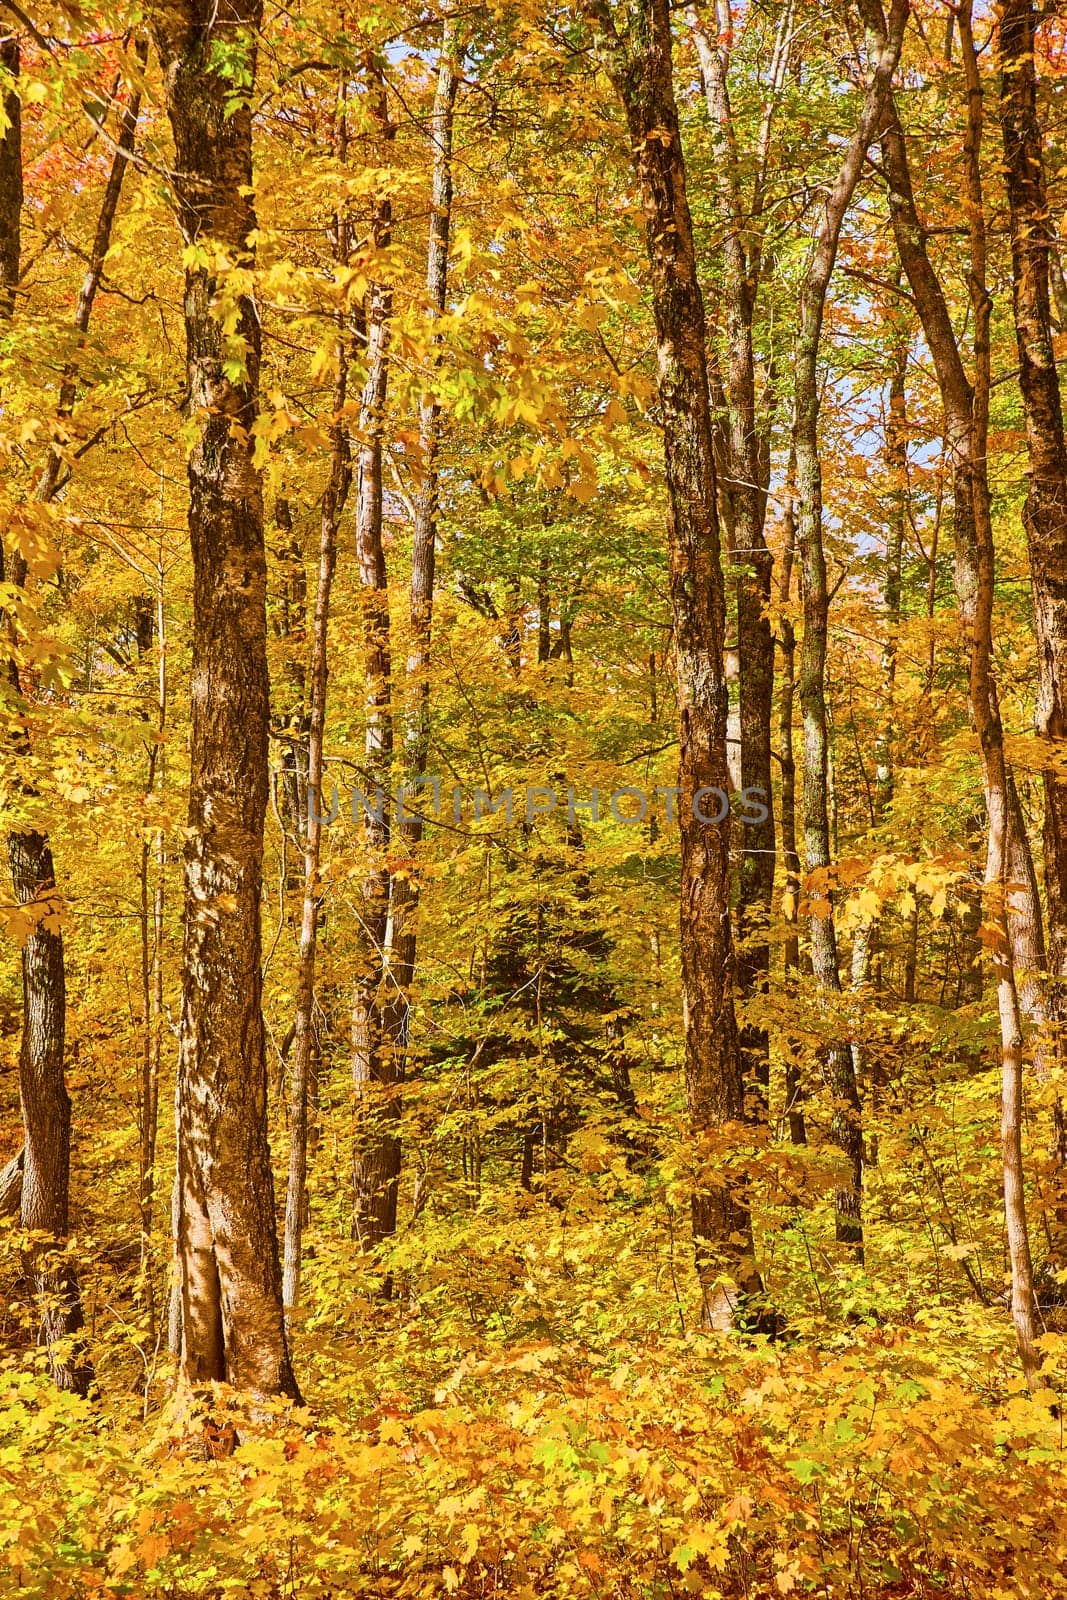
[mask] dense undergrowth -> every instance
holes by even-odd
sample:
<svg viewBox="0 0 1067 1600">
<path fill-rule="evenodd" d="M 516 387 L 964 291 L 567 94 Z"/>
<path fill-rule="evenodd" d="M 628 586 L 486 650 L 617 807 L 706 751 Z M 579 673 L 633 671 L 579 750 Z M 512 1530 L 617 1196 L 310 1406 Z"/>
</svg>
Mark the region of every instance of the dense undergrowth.
<svg viewBox="0 0 1067 1600">
<path fill-rule="evenodd" d="M 617 1597 L 821 1595 L 1035 1597 L 1067 1592 L 1066 1456 L 1059 1402 L 1067 1337 L 1045 1333 L 1046 1388 L 1026 1395 L 999 1292 L 979 1304 L 959 1266 L 990 1273 L 995 1245 L 951 1246 L 941 1225 L 924 1239 L 905 1216 L 902 1179 L 885 1191 L 865 1273 L 844 1267 L 826 1233 L 827 1208 L 764 1204 L 762 1246 L 770 1293 L 785 1325 L 778 1337 L 709 1335 L 689 1326 L 696 1298 L 681 1191 L 664 1165 L 637 1175 L 588 1129 L 574 1140 L 567 1203 L 494 1187 L 440 1228 L 430 1206 L 396 1243 L 389 1302 L 321 1201 L 294 1349 L 307 1406 L 256 1409 L 223 1391 L 199 1400 L 205 1416 L 190 1428 L 189 1399 L 175 1398 L 167 1356 L 143 1344 L 143 1312 L 122 1307 L 123 1279 L 102 1250 L 90 1296 L 102 1398 L 86 1404 L 51 1388 L 42 1351 L 8 1355 L 0 1382 L 1 1587 L 28 1600 L 90 1596 L 412 1596 Z"/>
</svg>

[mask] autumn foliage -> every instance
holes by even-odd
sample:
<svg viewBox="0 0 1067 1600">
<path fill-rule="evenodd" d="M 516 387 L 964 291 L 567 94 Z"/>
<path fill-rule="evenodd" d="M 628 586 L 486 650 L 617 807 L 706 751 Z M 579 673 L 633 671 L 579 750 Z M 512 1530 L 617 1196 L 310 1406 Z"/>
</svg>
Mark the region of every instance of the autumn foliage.
<svg viewBox="0 0 1067 1600">
<path fill-rule="evenodd" d="M 0 800 L 10 884 L 0 894 L 0 1592 L 40 1600 L 432 1596 L 647 1600 L 686 1595 L 1004 1600 L 1067 1594 L 1067 1070 L 1067 467 L 1058 366 L 1067 352 L 1065 42 L 1062 19 L 1023 0 L 984 5 L 630 0 L 370 7 L 172 0 L 114 7 L 0 4 Z M 721 788 L 725 817 L 693 809 Z"/>
</svg>

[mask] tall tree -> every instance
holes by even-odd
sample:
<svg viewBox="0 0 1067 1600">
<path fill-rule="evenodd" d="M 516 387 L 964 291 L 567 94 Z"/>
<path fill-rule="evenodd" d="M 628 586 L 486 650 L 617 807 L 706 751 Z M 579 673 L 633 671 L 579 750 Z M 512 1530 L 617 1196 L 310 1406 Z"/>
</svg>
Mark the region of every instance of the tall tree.
<svg viewBox="0 0 1067 1600">
<path fill-rule="evenodd" d="M 383 523 L 383 432 L 388 385 L 392 289 L 382 270 L 367 292 L 365 310 L 366 372 L 359 412 L 359 444 L 356 457 L 356 550 L 361 590 L 366 725 L 365 778 L 371 806 L 365 809 L 363 821 L 367 862 L 360 889 L 360 969 L 355 981 L 352 1010 L 352 1071 L 357 1100 L 357 1128 L 353 1162 L 354 1234 L 370 1250 L 395 1231 L 401 1163 L 399 1059 L 387 1032 L 388 983 L 387 958 L 391 876 L 387 858 L 392 824 L 386 797 L 394 752 L 391 627 Z M 368 51 L 366 59 L 371 128 L 386 144 L 396 136 L 381 64 Z M 373 200 L 370 234 L 375 252 L 387 252 L 392 240 L 392 199 L 385 188 Z"/>
<path fill-rule="evenodd" d="M 410 640 L 406 668 L 406 699 L 403 735 L 403 779 L 412 787 L 424 775 L 430 747 L 430 673 L 439 499 L 440 404 L 435 388 L 441 356 L 439 334 L 431 332 L 429 385 L 419 405 L 419 446 L 422 481 L 415 504 L 409 597 Z M 463 57 L 455 16 L 450 13 L 442 22 L 436 88 L 429 129 L 432 153 L 431 216 L 427 258 L 426 287 L 431 330 L 446 310 L 448 286 L 448 260 L 452 213 L 454 113 Z M 401 1073 L 409 1032 L 410 1005 L 417 951 L 418 873 L 409 867 L 392 878 L 391 988 L 387 1028 L 398 1069 Z M 423 808 L 417 804 L 397 820 L 407 853 L 413 856 L 423 836 Z M 542 627 L 547 632 L 547 607 Z"/>
<path fill-rule="evenodd" d="M 734 957 L 729 908 L 729 824 L 705 821 L 705 792 L 729 787 L 726 747 L 727 693 L 724 666 L 725 604 L 708 381 L 704 306 L 698 281 L 673 78 L 670 15 L 667 0 L 635 0 L 613 16 L 608 0 L 584 0 L 583 8 L 592 26 L 595 50 L 623 105 L 644 213 L 657 347 L 658 378 L 669 502 L 668 543 L 679 717 L 680 928 L 686 1080 L 690 1119 L 696 1136 L 711 1135 L 706 1163 L 722 1162 L 722 1129 L 743 1117 L 743 1078 L 733 999 Z M 746 1197 L 721 1168 L 697 1179 L 691 1204 L 704 1324 L 722 1329 L 733 1325 L 740 1297 L 760 1291 Z"/>
<path fill-rule="evenodd" d="M 771 726 L 774 673 L 774 637 L 769 613 L 773 564 L 764 533 L 770 460 L 770 418 L 758 426 L 753 329 L 760 274 L 762 217 L 746 217 L 728 78 L 732 36 L 730 0 L 720 0 L 713 10 L 719 35 L 713 39 L 699 11 L 688 12 L 705 91 L 719 221 L 723 231 L 722 303 L 726 322 L 726 394 L 728 415 L 724 453 L 726 470 L 719 486 L 724 506 L 730 560 L 736 571 L 739 695 L 740 783 L 764 796 L 764 816 L 744 830 L 737 904 L 738 973 L 742 995 L 758 994 L 766 985 L 770 952 L 767 936 L 773 894 L 775 861 L 771 761 Z M 755 202 L 759 206 L 764 183 L 773 112 L 789 62 L 791 6 L 782 11 L 756 155 Z M 746 1079 L 766 1097 L 769 1075 L 767 1031 L 747 1025 L 741 1035 Z"/>
<path fill-rule="evenodd" d="M 251 94 L 262 14 L 260 0 L 177 0 L 150 10 L 175 146 L 174 199 L 187 257 L 184 302 L 189 412 L 201 430 L 189 458 L 189 527 L 193 565 L 193 659 L 189 813 L 186 839 L 182 1001 L 178 1072 L 178 1252 L 182 1289 L 182 1366 L 191 1384 L 219 1380 L 259 1394 L 298 1394 L 286 1343 L 267 1119 L 267 1078 L 261 996 L 260 894 L 268 770 L 269 693 L 266 648 L 266 572 L 261 475 L 253 456 L 260 364 L 260 321 L 250 289 L 254 229 Z"/>
<path fill-rule="evenodd" d="M 779 757 L 781 773 L 780 832 L 784 874 L 783 893 L 783 913 L 787 931 L 783 951 L 786 991 L 792 996 L 796 994 L 800 962 L 798 915 L 801 885 L 801 866 L 796 837 L 796 767 L 793 724 L 796 693 L 796 642 L 794 622 L 789 612 L 795 556 L 795 455 L 791 447 L 784 491 L 784 536 L 779 575 L 780 631 L 778 643 L 782 656 L 779 699 Z M 785 1113 L 792 1143 L 805 1144 L 807 1139 L 803 1103 L 804 1087 L 799 1066 L 800 1045 L 791 1039 L 786 1042 L 785 1087 Z"/>
<path fill-rule="evenodd" d="M 968 649 L 968 696 L 971 719 L 978 738 L 987 819 L 986 884 L 991 901 L 990 920 L 998 935 L 993 955 L 1001 1036 L 1002 1102 L 1002 1170 L 1012 1278 L 1012 1310 L 1022 1365 L 1030 1381 L 1036 1372 L 1034 1286 L 1024 1198 L 1021 1140 L 1022 1015 L 1016 978 L 1017 962 L 1008 885 L 1016 876 L 1013 856 L 1028 848 L 1017 795 L 1006 758 L 993 655 L 992 617 L 995 557 L 987 466 L 990 302 L 986 284 L 984 215 L 980 166 L 982 99 L 967 0 L 958 15 L 967 73 L 968 107 L 964 159 L 969 204 L 970 286 L 974 318 L 975 384 L 968 380 L 943 290 L 930 262 L 924 229 L 915 203 L 906 139 L 894 104 L 882 140 L 894 237 L 934 364 L 944 410 L 945 439 L 953 480 L 956 591 Z"/>
<path fill-rule="evenodd" d="M 306 771 L 307 815 L 303 822 L 304 874 L 291 1063 L 289 1163 L 286 1198 L 283 1269 L 283 1297 L 287 1312 L 299 1301 L 303 1225 L 306 1205 L 309 1081 L 314 1033 L 315 976 L 322 887 L 319 881 L 323 818 L 324 735 L 328 677 L 328 629 L 338 534 L 352 482 L 351 452 L 345 410 L 352 352 L 348 310 L 339 311 L 330 425 L 331 448 L 329 476 L 321 502 L 319 554 L 312 633 Z M 343 204 L 333 216 L 334 259 L 342 268 L 348 265 L 351 247 L 348 208 Z M 345 83 L 341 82 L 335 114 L 334 155 L 342 169 L 347 156 L 348 136 Z"/>
<path fill-rule="evenodd" d="M 884 436 L 884 460 L 889 481 L 885 560 L 882 581 L 882 599 L 885 633 L 881 651 L 880 672 L 885 719 L 875 742 L 875 789 L 869 797 L 870 819 L 875 827 L 883 823 L 893 795 L 895 750 L 895 692 L 902 591 L 902 564 L 908 508 L 907 474 L 908 470 L 906 388 L 910 338 L 909 323 L 899 316 L 893 331 Z M 869 983 L 880 934 L 880 920 L 877 914 L 855 928 L 851 960 L 851 990 L 862 997 Z M 860 1093 L 869 1067 L 858 1029 L 851 1042 L 858 1089 Z M 872 1098 L 877 1085 L 870 1081 Z"/>
<path fill-rule="evenodd" d="M 909 0 L 894 0 L 884 38 L 872 54 L 869 84 L 858 120 L 833 183 L 801 289 L 796 354 L 794 434 L 797 490 L 797 546 L 802 582 L 804 633 L 801 644 L 798 683 L 803 723 L 803 829 L 806 871 L 825 871 L 831 862 L 828 768 L 828 740 L 825 677 L 829 602 L 822 522 L 822 474 L 818 440 L 820 401 L 818 362 L 826 298 L 836 258 L 842 225 L 871 143 L 880 132 L 909 14 Z M 846 1038 L 834 1037 L 826 1045 L 827 1076 L 833 1100 L 832 1131 L 850 1166 L 850 1183 L 837 1189 L 835 1199 L 837 1237 L 862 1257 L 862 1188 L 863 1140 L 860 1103 L 852 1051 Z M 841 990 L 835 927 L 831 910 L 810 919 L 812 965 L 818 986 L 833 996 Z"/>
<path fill-rule="evenodd" d="M 1037 733 L 1049 742 L 1067 739 L 1067 459 L 1061 394 L 1054 347 L 1049 278 L 1055 240 L 1045 176 L 1042 130 L 1038 111 L 1034 8 L 1030 0 L 1004 0 L 999 11 L 1000 113 L 1011 230 L 1013 308 L 1030 472 L 1023 515 L 1029 550 L 1038 656 Z M 1044 862 L 1052 977 L 1050 997 L 1053 1014 L 1061 1025 L 1067 1013 L 1067 776 L 1050 760 L 1044 771 Z M 1067 1124 L 1061 1107 L 1057 1107 L 1058 1159 L 1067 1165 Z"/>
</svg>

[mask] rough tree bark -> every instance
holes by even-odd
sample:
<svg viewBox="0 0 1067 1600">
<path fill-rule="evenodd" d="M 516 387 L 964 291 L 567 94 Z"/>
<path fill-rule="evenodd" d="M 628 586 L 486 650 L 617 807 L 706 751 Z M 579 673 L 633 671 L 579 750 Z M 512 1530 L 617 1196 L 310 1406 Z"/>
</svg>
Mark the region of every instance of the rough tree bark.
<svg viewBox="0 0 1067 1600">
<path fill-rule="evenodd" d="M 1030 471 L 1023 515 L 1029 550 L 1038 656 L 1037 734 L 1051 742 L 1067 739 L 1067 447 L 1053 340 L 1050 271 L 1055 244 L 1044 171 L 1042 131 L 1038 114 L 1034 11 L 1031 0 L 1004 0 L 999 12 L 1000 110 L 1011 233 L 1013 306 Z M 1061 1029 L 1067 1015 L 1067 780 L 1052 761 L 1044 771 L 1044 860 L 1052 982 L 1049 991 L 1050 1010 Z M 1057 1158 L 1067 1165 L 1067 1120 L 1057 1107 Z"/>
<path fill-rule="evenodd" d="M 723 656 L 725 613 L 702 298 L 698 282 L 672 71 L 670 16 L 667 0 L 638 0 L 626 8 L 627 24 L 620 31 L 605 0 L 583 0 L 598 56 L 624 107 L 644 212 L 658 355 L 658 383 L 670 509 L 668 528 L 670 580 L 680 721 L 679 814 L 681 841 L 680 937 L 687 1096 L 691 1124 L 704 1149 L 711 1180 L 696 1179 L 691 1207 L 704 1324 L 725 1330 L 734 1324 L 741 1299 L 762 1290 L 753 1255 L 750 1217 L 742 1185 L 729 1173 L 722 1142 L 743 1116 L 743 1078 L 733 1001 L 734 959 L 729 910 L 729 825 L 700 821 L 702 790 L 727 787 L 726 727 L 727 701 Z"/>
<path fill-rule="evenodd" d="M 246 95 L 254 81 L 260 0 L 183 0 L 151 9 L 175 147 L 174 191 L 179 227 L 192 255 L 185 281 L 188 408 L 201 430 L 189 460 L 189 520 L 194 582 L 190 800 L 185 860 L 182 1002 L 178 1072 L 179 1134 L 178 1256 L 182 1283 L 182 1369 L 193 1386 L 219 1379 L 252 1393 L 298 1395 L 286 1342 L 267 1122 L 267 1079 L 261 997 L 260 892 L 268 771 L 269 692 L 266 649 L 266 573 L 261 475 L 252 460 L 260 362 L 260 327 L 253 299 L 227 270 L 252 266 L 252 118 Z M 221 297 L 233 300 L 237 333 L 226 337 L 216 306 Z"/>
<path fill-rule="evenodd" d="M 796 356 L 794 436 L 797 482 L 797 543 L 802 580 L 804 626 L 798 680 L 803 726 L 803 825 L 806 872 L 828 869 L 831 861 L 828 768 L 828 740 L 825 677 L 829 599 L 822 532 L 822 482 L 818 443 L 819 408 L 818 359 L 826 297 L 836 258 L 841 228 L 870 144 L 881 130 L 909 10 L 909 0 L 894 0 L 886 33 L 877 51 L 860 116 L 828 197 L 815 248 L 801 288 Z M 849 1161 L 849 1183 L 834 1192 L 837 1240 L 850 1246 L 860 1261 L 863 1253 L 862 1208 L 863 1140 L 861 1110 L 851 1049 L 846 1037 L 829 1039 L 825 1053 L 827 1079 L 833 1099 L 832 1136 Z M 841 984 L 832 908 L 810 918 L 811 963 L 818 986 L 832 995 L 840 992 Z"/>
</svg>

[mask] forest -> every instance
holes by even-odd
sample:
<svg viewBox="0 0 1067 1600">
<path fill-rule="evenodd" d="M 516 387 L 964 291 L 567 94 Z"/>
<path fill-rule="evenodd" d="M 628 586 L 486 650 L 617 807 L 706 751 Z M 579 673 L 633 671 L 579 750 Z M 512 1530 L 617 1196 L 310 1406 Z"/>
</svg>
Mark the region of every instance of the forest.
<svg viewBox="0 0 1067 1600">
<path fill-rule="evenodd" d="M 7 859 L 0 897 L 0 1593 L 32 1600 L 432 1600 L 1042 1599 L 1067 1593 L 1067 459 L 1059 364 L 1067 358 L 1067 9 L 1030 0 L 124 0 L 0 0 L 0 804 Z"/>
</svg>

